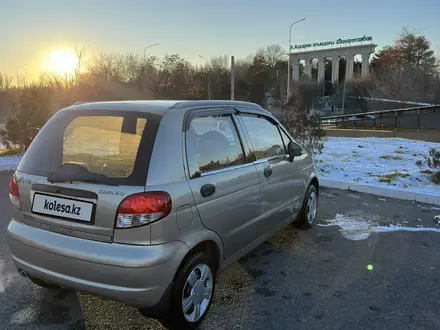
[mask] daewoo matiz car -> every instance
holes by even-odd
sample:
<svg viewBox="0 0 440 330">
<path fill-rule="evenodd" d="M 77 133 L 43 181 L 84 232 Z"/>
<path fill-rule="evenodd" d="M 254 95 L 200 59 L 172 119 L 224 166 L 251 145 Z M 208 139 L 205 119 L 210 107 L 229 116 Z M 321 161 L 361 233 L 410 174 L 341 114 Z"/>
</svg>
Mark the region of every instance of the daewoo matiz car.
<svg viewBox="0 0 440 330">
<path fill-rule="evenodd" d="M 194 329 L 204 319 L 213 300 L 216 276 L 220 271 L 292 222 L 302 227 L 311 227 L 317 215 L 319 185 L 311 156 L 299 146 L 273 116 L 256 104 L 231 101 L 188 101 L 182 102 L 134 101 L 130 102 L 106 102 L 77 104 L 57 112 L 40 131 L 25 154 L 10 182 L 9 192 L 14 211 L 7 233 L 11 253 L 19 273 L 41 286 L 73 289 L 117 300 L 138 308 L 144 315 L 157 318 L 166 326 L 173 329 Z"/>
</svg>

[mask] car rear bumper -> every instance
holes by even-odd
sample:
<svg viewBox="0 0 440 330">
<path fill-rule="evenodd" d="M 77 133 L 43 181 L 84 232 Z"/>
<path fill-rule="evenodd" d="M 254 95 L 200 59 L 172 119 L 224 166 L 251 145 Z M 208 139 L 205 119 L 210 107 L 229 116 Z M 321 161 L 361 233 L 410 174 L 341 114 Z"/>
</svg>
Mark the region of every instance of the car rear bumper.
<svg viewBox="0 0 440 330">
<path fill-rule="evenodd" d="M 32 277 L 67 288 L 89 293 L 120 301 L 137 308 L 153 308 L 159 303 L 166 292 L 182 260 L 189 251 L 188 246 L 182 242 L 175 241 L 160 245 L 146 246 L 139 246 L 99 242 L 72 237 L 43 230 L 20 223 L 13 219 L 9 224 L 7 232 L 8 242 L 15 265 Z"/>
</svg>

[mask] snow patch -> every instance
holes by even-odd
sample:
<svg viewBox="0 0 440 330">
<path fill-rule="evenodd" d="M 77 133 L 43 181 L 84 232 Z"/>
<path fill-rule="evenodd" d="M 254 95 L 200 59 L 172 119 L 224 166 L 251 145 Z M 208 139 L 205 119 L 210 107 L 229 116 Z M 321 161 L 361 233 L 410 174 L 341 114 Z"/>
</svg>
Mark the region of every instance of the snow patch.
<svg viewBox="0 0 440 330">
<path fill-rule="evenodd" d="M 6 156 L 0 157 L 0 171 L 4 171 L 15 170 L 20 162 L 23 156 L 22 154 L 20 155 Z M 6 150 L 6 148 L 0 141 L 0 151 L 5 150 Z"/>
<path fill-rule="evenodd" d="M 427 175 L 419 172 L 426 168 L 420 168 L 416 165 L 416 161 L 423 160 L 428 154 L 430 148 L 440 149 L 440 143 L 428 142 L 394 138 L 362 138 L 328 137 L 322 154 L 316 157 L 315 164 L 319 177 L 324 180 L 326 179 L 342 181 L 347 185 L 360 184 L 366 184 L 370 186 L 387 188 L 399 191 L 405 191 L 411 193 L 427 194 L 440 197 L 440 187 L 432 183 Z"/>
<path fill-rule="evenodd" d="M 386 226 L 378 224 L 385 222 L 384 219 L 377 215 L 364 213 L 359 213 L 355 214 L 336 214 L 334 219 L 327 220 L 325 224 L 319 224 L 319 226 L 327 227 L 330 226 L 336 226 L 340 227 L 339 231 L 341 232 L 342 236 L 350 240 L 358 241 L 366 239 L 373 233 L 384 233 L 401 231 L 418 232 L 440 232 L 440 229 L 418 226 L 420 227 L 406 227 L 399 224 L 391 224 Z"/>
<path fill-rule="evenodd" d="M 24 155 L 15 155 L 13 156 L 8 156 L 0 157 L 0 168 L 5 167 L 17 165 L 19 164 L 23 156 Z"/>
<path fill-rule="evenodd" d="M 6 289 L 11 283 L 13 279 L 14 275 L 11 273 L 6 271 L 6 265 L 4 260 L 0 259 L 0 294 L 4 293 Z"/>
</svg>

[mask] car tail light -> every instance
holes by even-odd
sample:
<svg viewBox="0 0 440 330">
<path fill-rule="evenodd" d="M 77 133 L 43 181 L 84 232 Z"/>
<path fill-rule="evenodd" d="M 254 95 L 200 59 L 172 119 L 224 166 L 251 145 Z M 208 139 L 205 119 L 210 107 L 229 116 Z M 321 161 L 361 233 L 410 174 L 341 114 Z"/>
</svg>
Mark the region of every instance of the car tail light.
<svg viewBox="0 0 440 330">
<path fill-rule="evenodd" d="M 171 211 L 172 206 L 171 203 L 171 198 L 168 193 L 162 192 L 147 192 L 129 196 L 122 201 L 118 208 L 115 227 L 118 228 L 131 228 L 146 225 L 166 217 Z"/>
<path fill-rule="evenodd" d="M 9 188 L 9 196 L 12 203 L 14 207 L 20 210 L 21 210 L 21 206 L 19 190 L 18 184 L 15 175 L 13 175 L 10 181 Z"/>
</svg>

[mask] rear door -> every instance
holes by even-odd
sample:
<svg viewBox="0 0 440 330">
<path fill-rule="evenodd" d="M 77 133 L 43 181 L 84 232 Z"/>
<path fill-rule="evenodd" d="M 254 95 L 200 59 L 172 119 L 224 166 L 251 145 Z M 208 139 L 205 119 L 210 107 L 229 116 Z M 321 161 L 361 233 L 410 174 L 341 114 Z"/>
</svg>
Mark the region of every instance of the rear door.
<svg viewBox="0 0 440 330">
<path fill-rule="evenodd" d="M 189 183 L 203 224 L 209 229 L 217 233 L 223 239 L 225 258 L 229 257 L 242 249 L 262 235 L 264 231 L 261 221 L 261 193 L 257 169 L 246 153 L 246 146 L 237 129 L 234 110 L 230 109 L 217 110 L 213 109 L 190 114 L 186 124 L 185 145 L 188 168 Z"/>
<path fill-rule="evenodd" d="M 42 129 L 27 151 L 16 172 L 23 212 L 20 220 L 33 226 L 67 235 L 102 241 L 112 241 L 117 207 L 126 196 L 144 191 L 149 159 L 161 116 L 139 112 L 95 110 L 61 110 Z"/>
<path fill-rule="evenodd" d="M 260 115 L 242 113 L 239 117 L 249 136 L 250 142 L 256 158 L 255 164 L 258 172 L 262 188 L 262 217 L 266 222 L 267 228 L 272 228 L 285 220 L 299 210 L 300 205 L 304 188 L 304 184 L 300 177 L 298 168 L 295 162 L 290 162 L 287 152 L 287 143 L 284 143 L 281 133 L 282 129 L 272 118 Z"/>
</svg>

